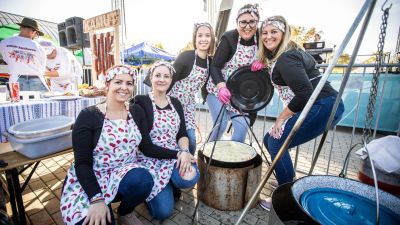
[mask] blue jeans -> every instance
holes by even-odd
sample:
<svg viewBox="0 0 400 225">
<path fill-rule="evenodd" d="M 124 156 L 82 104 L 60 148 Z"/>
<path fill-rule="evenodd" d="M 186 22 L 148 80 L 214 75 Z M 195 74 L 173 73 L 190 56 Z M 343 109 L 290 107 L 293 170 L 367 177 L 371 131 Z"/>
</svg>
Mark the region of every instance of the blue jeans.
<svg viewBox="0 0 400 225">
<path fill-rule="evenodd" d="M 150 173 L 146 169 L 142 168 L 134 168 L 127 172 L 128 173 L 124 176 L 119 185 L 117 194 L 113 202 L 121 201 L 118 210 L 118 214 L 122 216 L 132 212 L 134 208 L 146 199 L 151 192 L 154 182 L 152 177 Z M 107 225 L 115 225 L 115 220 L 112 213 L 111 204 L 108 204 L 111 213 L 112 219 L 112 223 L 107 223 Z M 81 225 L 85 218 L 77 223 L 77 225 Z"/>
<path fill-rule="evenodd" d="M 38 76 L 34 76 L 20 75 L 17 81 L 20 85 L 20 91 L 34 91 L 47 92 L 48 90 L 47 88 L 42 82 Z"/>
<path fill-rule="evenodd" d="M 317 100 L 311 108 L 304 121 L 289 145 L 289 148 L 291 148 L 307 142 L 317 137 L 324 132 L 327 123 L 336 98 L 336 96 L 332 96 Z M 280 148 L 283 144 L 298 118 L 301 112 L 298 112 L 289 119 L 286 124 L 282 135 L 280 139 L 276 139 L 267 133 L 264 138 L 264 143 L 271 156 L 272 160 L 274 160 Z M 286 149 L 286 151 L 276 165 L 275 170 L 277 178 L 278 184 L 281 185 L 285 183 L 293 181 L 295 173 L 289 152 Z M 337 110 L 331 127 L 334 127 L 339 121 L 344 111 L 344 106 L 341 100 Z"/>
<path fill-rule="evenodd" d="M 187 129 L 187 133 L 189 141 L 189 150 L 192 155 L 194 155 L 196 150 L 196 136 L 195 129 Z"/>
<path fill-rule="evenodd" d="M 197 183 L 200 174 L 196 164 L 192 164 L 195 168 L 197 173 L 195 177 L 191 180 L 183 180 L 179 173 L 179 168 L 174 168 L 172 174 L 170 182 L 166 186 L 166 187 L 151 200 L 147 204 L 150 213 L 154 219 L 160 220 L 164 220 L 168 218 L 172 215 L 174 206 L 173 188 L 172 185 L 173 185 L 177 188 L 181 189 L 193 187 Z"/>
<path fill-rule="evenodd" d="M 227 127 L 228 122 L 228 118 L 231 119 L 233 126 L 234 130 L 231 139 L 233 141 L 244 142 L 248 130 L 248 126 L 245 120 L 249 121 L 247 117 L 237 116 L 238 114 L 231 111 L 227 111 L 225 107 L 218 118 L 218 124 L 214 128 L 210 137 L 209 141 L 213 141 L 220 140 Z M 223 105 L 214 94 L 207 94 L 207 102 L 211 115 L 214 124 Z M 221 117 L 223 113 L 222 122 Z"/>
</svg>

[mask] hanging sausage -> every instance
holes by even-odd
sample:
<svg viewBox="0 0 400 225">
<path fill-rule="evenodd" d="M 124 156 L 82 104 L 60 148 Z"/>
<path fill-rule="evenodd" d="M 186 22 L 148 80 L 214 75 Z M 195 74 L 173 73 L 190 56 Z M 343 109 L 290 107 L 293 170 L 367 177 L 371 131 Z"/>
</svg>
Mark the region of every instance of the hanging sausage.
<svg viewBox="0 0 400 225">
<path fill-rule="evenodd" d="M 94 34 L 93 33 L 92 39 L 93 45 L 92 49 L 94 58 L 94 63 L 95 71 L 97 75 L 103 74 L 104 75 L 107 70 L 115 64 L 114 57 L 114 47 L 113 49 L 114 41 L 114 36 L 111 31 L 106 33 Z"/>
<path fill-rule="evenodd" d="M 96 34 L 93 34 L 92 37 L 93 48 L 92 49 L 94 57 L 94 61 L 95 71 L 97 75 L 99 72 L 99 62 L 97 44 L 97 38 Z"/>
</svg>

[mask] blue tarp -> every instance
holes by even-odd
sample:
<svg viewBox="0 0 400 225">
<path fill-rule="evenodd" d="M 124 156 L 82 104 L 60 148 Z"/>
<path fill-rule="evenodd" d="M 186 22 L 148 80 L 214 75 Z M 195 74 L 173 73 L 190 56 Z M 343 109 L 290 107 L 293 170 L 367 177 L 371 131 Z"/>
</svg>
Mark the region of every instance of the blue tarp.
<svg viewBox="0 0 400 225">
<path fill-rule="evenodd" d="M 173 59 L 177 58 L 173 55 L 163 50 L 150 45 L 145 42 L 136 45 L 124 51 L 124 58 L 136 57 L 137 58 L 142 58 L 149 59 L 147 58 L 161 59 L 169 61 L 175 60 Z"/>
</svg>

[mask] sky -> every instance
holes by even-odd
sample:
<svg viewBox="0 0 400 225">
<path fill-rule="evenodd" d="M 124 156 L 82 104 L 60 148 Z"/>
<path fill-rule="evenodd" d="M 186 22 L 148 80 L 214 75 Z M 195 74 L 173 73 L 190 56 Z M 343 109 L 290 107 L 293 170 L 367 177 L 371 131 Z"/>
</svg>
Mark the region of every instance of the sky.
<svg viewBox="0 0 400 225">
<path fill-rule="evenodd" d="M 192 38 L 193 23 L 207 21 L 207 14 L 204 10 L 204 0 L 125 0 L 126 16 L 126 26 L 127 34 L 123 41 L 126 48 L 145 40 L 151 43 L 161 43 L 167 51 L 176 55 Z M 288 20 L 289 24 L 308 28 L 315 27 L 317 31 L 323 31 L 322 38 L 331 46 L 339 46 L 364 3 L 363 0 L 262 0 L 255 1 L 235 0 L 227 29 L 235 29 L 236 13 L 241 6 L 247 3 L 258 3 L 261 8 L 261 19 L 274 15 L 282 15 Z M 112 10 L 111 0 L 70 0 L 66 1 L 54 0 L 0 0 L 0 10 L 2 11 L 49 21 L 58 23 L 63 22 L 68 18 L 76 16 L 86 19 L 108 12 Z M 385 0 L 378 0 L 359 52 L 360 55 L 376 52 L 382 14 L 380 8 Z M 392 3 L 388 24 L 385 48 L 384 50 L 394 52 L 400 24 L 400 0 L 388 0 L 388 4 Z M 345 53 L 351 53 L 360 30 L 357 29 L 346 49 Z M 219 0 L 216 7 L 219 8 Z"/>
</svg>

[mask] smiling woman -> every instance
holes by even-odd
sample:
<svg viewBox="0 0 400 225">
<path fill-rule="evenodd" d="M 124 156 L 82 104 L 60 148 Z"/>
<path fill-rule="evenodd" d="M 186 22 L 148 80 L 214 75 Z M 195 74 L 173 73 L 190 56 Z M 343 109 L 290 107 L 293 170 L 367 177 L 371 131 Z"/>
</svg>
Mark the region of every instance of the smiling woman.
<svg viewBox="0 0 400 225">
<path fill-rule="evenodd" d="M 177 154 L 177 160 L 172 159 L 156 160 L 140 155 L 139 156 L 139 162 L 158 178 L 155 182 L 151 195 L 146 199 L 149 212 L 155 219 L 162 220 L 166 219 L 172 215 L 174 206 L 173 186 L 179 189 L 193 187 L 197 182 L 199 178 L 199 172 L 193 155 L 189 153 L 189 146 L 182 106 L 178 99 L 171 97 L 166 94 L 169 87 L 172 81 L 172 77 L 175 71 L 170 62 L 158 61 L 152 65 L 149 71 L 152 90 L 148 95 L 143 95 L 135 96 L 135 104 L 139 105 L 143 108 L 148 119 L 149 134 L 154 144 L 163 147 L 176 150 Z"/>
<path fill-rule="evenodd" d="M 175 61 L 173 65 L 176 71 L 169 95 L 177 98 L 181 102 L 183 106 L 189 142 L 189 150 L 194 156 L 196 149 L 196 136 L 195 132 L 196 128 L 195 116 L 196 108 L 196 97 L 199 90 L 202 89 L 203 98 L 205 102 L 205 98 L 204 94 L 206 95 L 205 85 L 210 76 L 209 69 L 211 58 L 214 52 L 215 42 L 215 37 L 213 29 L 209 23 L 202 22 L 204 23 L 195 23 L 193 31 L 193 44 L 195 49 L 182 52 Z"/>
<path fill-rule="evenodd" d="M 68 171 L 61 197 L 60 207 L 64 222 L 69 225 L 76 224 L 115 224 L 110 204 L 115 201 L 121 201 L 118 210 L 119 224 L 129 224 L 142 225 L 133 212 L 134 208 L 149 196 L 157 179 L 152 180 L 156 175 L 140 162 L 139 155 L 144 157 L 165 158 L 172 160 L 177 158 L 177 151 L 154 145 L 151 140 L 148 132 L 146 116 L 140 106 L 134 105 L 128 109 L 125 104 L 132 95 L 136 72 L 129 67 L 123 66 L 115 66 L 108 70 L 105 77 L 107 94 L 106 101 L 98 105 L 89 107 L 81 111 L 76 120 L 72 134 L 72 138 L 74 153 L 74 161 Z"/>
<path fill-rule="evenodd" d="M 246 4 L 238 10 L 236 21 L 236 29 L 231 30 L 224 33 L 220 40 L 210 67 L 211 73 L 211 77 L 207 84 L 207 101 L 213 121 L 216 125 L 210 137 L 210 141 L 215 141 L 220 139 L 225 131 L 229 119 L 231 120 L 234 130 L 231 140 L 240 142 L 244 142 L 247 132 L 247 118 L 240 114 L 238 110 L 234 109 L 230 103 L 231 92 L 227 88 L 225 83 L 234 72 L 241 67 L 251 65 L 256 57 L 258 33 L 257 25 L 259 20 L 259 12 L 257 4 Z M 220 119 L 217 115 L 222 115 Z"/>
<path fill-rule="evenodd" d="M 259 60 L 252 64 L 258 69 L 263 68 L 258 65 L 263 64 L 268 67 L 269 77 L 273 85 L 278 92 L 280 98 L 284 106 L 283 111 L 279 113 L 274 124 L 264 136 L 264 143 L 271 156 L 272 160 L 274 160 L 279 150 L 293 128 L 303 109 L 321 78 L 321 74 L 317 68 L 315 59 L 291 39 L 291 29 L 285 18 L 281 16 L 273 16 L 264 20 L 260 27 L 261 33 L 259 41 Z M 309 141 L 320 135 L 324 130 L 333 106 L 337 96 L 337 92 L 334 88 L 327 81 L 293 140 L 288 148 L 294 147 Z M 278 161 L 275 171 L 279 185 L 289 182 L 292 182 L 296 174 L 293 167 L 289 152 L 285 151 L 282 158 Z M 344 105 L 341 101 L 332 122 L 332 128 L 338 123 L 344 111 Z M 270 199 L 262 203 L 265 206 L 269 205 Z"/>
</svg>

